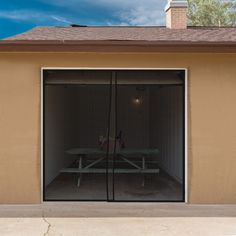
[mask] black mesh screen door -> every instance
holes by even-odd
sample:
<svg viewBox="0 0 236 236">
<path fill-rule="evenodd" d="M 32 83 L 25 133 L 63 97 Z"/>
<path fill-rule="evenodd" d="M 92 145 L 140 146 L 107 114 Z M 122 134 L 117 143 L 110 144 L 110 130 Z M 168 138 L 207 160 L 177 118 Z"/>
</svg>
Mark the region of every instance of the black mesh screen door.
<svg viewBox="0 0 236 236">
<path fill-rule="evenodd" d="M 112 97 L 114 101 L 111 109 L 113 129 L 114 131 L 111 140 L 113 147 L 112 163 L 113 171 L 112 179 L 113 183 L 112 190 L 112 201 L 184 201 L 184 85 L 184 72 L 178 71 L 154 71 L 140 70 L 138 71 L 125 70 L 113 72 L 113 84 Z"/>
<path fill-rule="evenodd" d="M 109 197 L 108 178 L 109 158 L 108 154 L 109 132 L 111 101 L 111 89 L 112 72 L 101 70 L 48 70 L 44 72 L 44 200 L 49 201 L 76 201 L 80 200 L 85 201 L 107 201 Z"/>
<path fill-rule="evenodd" d="M 44 201 L 184 201 L 184 75 L 185 71 L 165 70 L 81 70 L 44 70 L 44 77 L 44 166 L 43 171 Z"/>
</svg>

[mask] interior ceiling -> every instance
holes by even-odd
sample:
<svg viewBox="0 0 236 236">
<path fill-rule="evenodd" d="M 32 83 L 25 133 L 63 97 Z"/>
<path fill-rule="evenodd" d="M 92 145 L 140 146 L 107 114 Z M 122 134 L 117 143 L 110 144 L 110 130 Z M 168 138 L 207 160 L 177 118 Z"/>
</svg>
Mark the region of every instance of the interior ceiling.
<svg viewBox="0 0 236 236">
<path fill-rule="evenodd" d="M 110 70 L 45 70 L 44 73 L 45 84 L 109 84 L 111 78 L 117 78 L 117 83 L 120 84 L 183 84 L 185 72 L 182 70 L 122 70 L 118 70 L 115 74 Z"/>
</svg>

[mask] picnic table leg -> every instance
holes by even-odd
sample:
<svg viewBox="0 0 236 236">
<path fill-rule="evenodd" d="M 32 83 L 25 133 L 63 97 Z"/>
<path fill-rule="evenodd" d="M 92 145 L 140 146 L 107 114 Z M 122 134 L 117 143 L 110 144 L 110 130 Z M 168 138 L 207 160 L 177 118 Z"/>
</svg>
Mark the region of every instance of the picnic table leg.
<svg viewBox="0 0 236 236">
<path fill-rule="evenodd" d="M 145 167 L 145 158 L 146 157 L 142 156 L 142 168 L 144 171 Z M 145 185 L 145 175 L 143 172 L 142 186 L 143 188 Z"/>
<path fill-rule="evenodd" d="M 78 177 L 77 186 L 80 187 L 81 180 L 82 176 L 82 173 L 78 173 Z M 79 156 L 79 160 L 78 169 L 82 169 L 82 156 Z"/>
</svg>

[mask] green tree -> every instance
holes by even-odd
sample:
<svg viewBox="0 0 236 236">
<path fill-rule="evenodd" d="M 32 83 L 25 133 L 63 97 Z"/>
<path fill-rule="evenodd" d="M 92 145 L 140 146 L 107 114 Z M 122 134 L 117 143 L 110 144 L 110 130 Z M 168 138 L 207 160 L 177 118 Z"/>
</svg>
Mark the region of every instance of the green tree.
<svg viewBox="0 0 236 236">
<path fill-rule="evenodd" d="M 188 16 L 189 24 L 189 25 L 196 26 L 236 26 L 236 1 L 234 0 L 188 0 L 189 4 Z"/>
</svg>

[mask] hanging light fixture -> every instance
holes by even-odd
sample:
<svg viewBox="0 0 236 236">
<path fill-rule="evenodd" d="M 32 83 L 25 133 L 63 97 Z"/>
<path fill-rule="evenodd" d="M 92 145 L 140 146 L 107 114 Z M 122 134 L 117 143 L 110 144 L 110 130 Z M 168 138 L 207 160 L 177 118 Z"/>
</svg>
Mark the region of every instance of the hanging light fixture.
<svg viewBox="0 0 236 236">
<path fill-rule="evenodd" d="M 141 104 L 141 97 L 137 96 L 134 98 L 134 103 L 137 105 Z"/>
<path fill-rule="evenodd" d="M 141 105 L 142 101 L 143 103 L 142 95 L 145 90 L 145 87 L 141 85 L 140 85 L 136 87 L 136 95 L 133 99 L 133 103 L 136 105 Z"/>
</svg>

